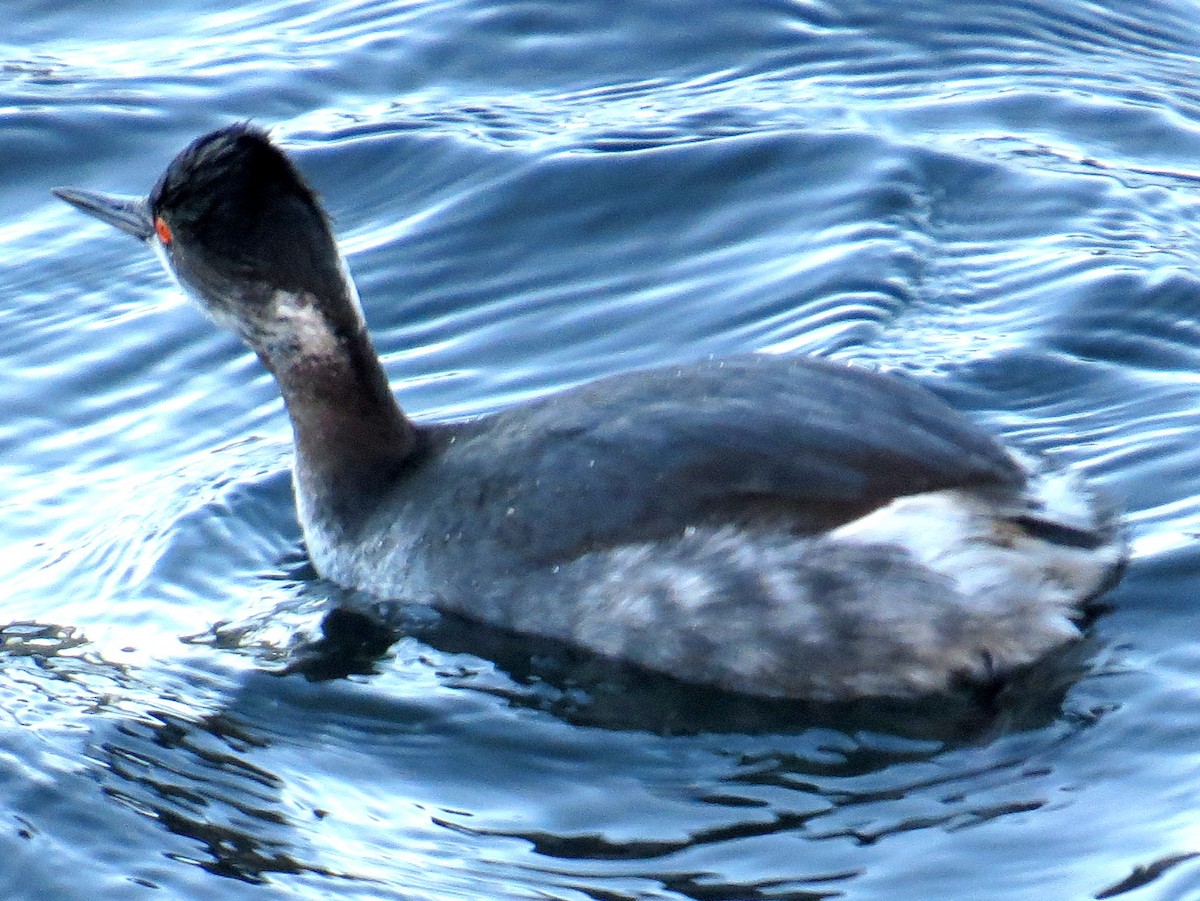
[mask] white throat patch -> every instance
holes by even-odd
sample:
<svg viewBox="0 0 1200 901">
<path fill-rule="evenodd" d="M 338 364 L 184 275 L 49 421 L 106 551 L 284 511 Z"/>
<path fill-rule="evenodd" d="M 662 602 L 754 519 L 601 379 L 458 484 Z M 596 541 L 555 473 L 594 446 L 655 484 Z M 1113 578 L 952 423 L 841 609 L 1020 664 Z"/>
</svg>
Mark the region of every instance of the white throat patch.
<svg viewBox="0 0 1200 901">
<path fill-rule="evenodd" d="M 326 357 L 340 354 L 340 343 L 325 317 L 319 310 L 311 294 L 278 290 L 272 295 L 270 313 L 261 325 L 261 337 L 271 344 L 294 344 L 301 355 Z"/>
</svg>

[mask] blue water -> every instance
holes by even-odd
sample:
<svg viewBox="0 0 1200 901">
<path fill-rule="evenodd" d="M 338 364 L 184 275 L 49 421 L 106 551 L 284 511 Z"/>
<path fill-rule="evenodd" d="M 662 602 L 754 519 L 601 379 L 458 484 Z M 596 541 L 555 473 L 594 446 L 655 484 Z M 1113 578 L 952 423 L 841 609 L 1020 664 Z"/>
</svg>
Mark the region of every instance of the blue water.
<svg viewBox="0 0 1200 901">
<path fill-rule="evenodd" d="M 556 901 L 1200 897 L 1200 199 L 1200 18 L 1191 2 L 891 0 L 272 2 L 12 2 L 0 44 L 0 898 L 24 899 L 552 899 Z M 288 490 L 289 429 L 273 385 L 246 348 L 202 318 L 136 243 L 50 197 L 53 185 L 144 193 L 176 150 L 207 129 L 248 117 L 273 129 L 326 200 L 357 279 L 376 341 L 404 407 L 424 419 L 458 418 L 628 367 L 750 350 L 817 353 L 913 373 L 996 431 L 1079 467 L 1127 506 L 1134 558 L 1086 643 L 1037 670 L 986 711 L 957 705 L 820 709 L 715 696 L 414 611 L 390 611 L 384 625 L 324 616 L 339 603 L 368 604 L 319 581 L 305 562 Z"/>
</svg>

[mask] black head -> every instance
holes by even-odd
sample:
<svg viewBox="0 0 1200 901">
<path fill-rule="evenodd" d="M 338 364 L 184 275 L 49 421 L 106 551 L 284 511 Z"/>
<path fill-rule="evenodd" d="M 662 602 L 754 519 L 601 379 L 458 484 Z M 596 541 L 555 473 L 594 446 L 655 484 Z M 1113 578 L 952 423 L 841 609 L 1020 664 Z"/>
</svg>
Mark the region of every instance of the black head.
<svg viewBox="0 0 1200 901">
<path fill-rule="evenodd" d="M 248 124 L 237 124 L 213 132 L 194 141 L 173 160 L 145 202 L 67 189 L 56 191 L 61 198 L 125 231 L 159 246 L 172 273 L 219 318 L 227 319 L 256 345 L 265 334 L 278 334 L 281 330 L 269 320 L 278 313 L 280 291 L 301 298 L 302 303 L 320 311 L 337 333 L 350 333 L 360 327 L 361 317 L 329 224 L 316 196 L 284 153 L 273 145 L 264 131 Z"/>
<path fill-rule="evenodd" d="M 257 283 L 290 291 L 315 290 L 323 296 L 322 283 L 339 278 L 339 258 L 329 224 L 314 194 L 286 156 L 270 142 L 264 131 L 241 123 L 209 134 L 195 141 L 175 158 L 149 196 L 149 207 L 168 252 L 179 255 L 193 265 L 200 263 L 225 279 Z"/>
</svg>

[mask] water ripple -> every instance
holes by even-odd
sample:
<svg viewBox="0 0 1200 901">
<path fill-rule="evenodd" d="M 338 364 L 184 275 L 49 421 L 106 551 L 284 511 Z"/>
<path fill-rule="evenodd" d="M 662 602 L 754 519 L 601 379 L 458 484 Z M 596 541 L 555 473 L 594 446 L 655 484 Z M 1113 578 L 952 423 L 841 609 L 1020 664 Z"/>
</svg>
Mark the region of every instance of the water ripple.
<svg viewBox="0 0 1200 901">
<path fill-rule="evenodd" d="M 741 0 L 736 3 L 314 0 L 145 5 L 12 2 L 0 48 L 1 141 L 0 336 L 5 416 L 0 417 L 0 569 L 10 618 L 1 623 L 0 893 L 7 897 L 124 898 L 153 889 L 179 898 L 567 898 L 1070 897 L 1184 891 L 1194 882 L 1197 671 L 1194 612 L 1200 515 L 1199 100 L 1194 74 L 1199 25 L 1190 3 L 924 2 Z M 331 207 L 389 375 L 406 407 L 423 418 L 463 417 L 620 369 L 751 350 L 829 355 L 917 377 L 1007 438 L 1079 467 L 1126 507 L 1135 562 L 1086 642 L 1001 698 L 996 709 L 825 710 L 756 704 L 656 680 L 450 619 L 389 612 L 321 581 L 305 566 L 287 484 L 288 426 L 273 386 L 250 354 L 199 316 L 130 240 L 79 218 L 48 195 L 53 184 L 144 192 L 176 149 L 207 128 L 245 117 L 272 126 Z"/>
</svg>

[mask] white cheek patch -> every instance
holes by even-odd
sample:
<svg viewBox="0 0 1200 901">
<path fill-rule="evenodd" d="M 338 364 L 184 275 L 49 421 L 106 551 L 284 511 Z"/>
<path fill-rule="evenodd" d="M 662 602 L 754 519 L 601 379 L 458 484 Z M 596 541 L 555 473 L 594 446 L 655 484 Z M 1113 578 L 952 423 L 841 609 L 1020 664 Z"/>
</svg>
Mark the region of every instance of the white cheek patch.
<svg viewBox="0 0 1200 901">
<path fill-rule="evenodd" d="M 174 269 L 171 263 L 167 250 L 157 235 L 153 235 L 148 242 L 160 262 L 170 275 L 174 276 Z"/>
<path fill-rule="evenodd" d="M 280 352 L 306 357 L 335 357 L 344 353 L 341 340 L 319 308 L 317 300 L 309 291 L 274 290 L 264 309 L 260 303 L 245 301 L 236 297 L 221 298 L 219 302 L 204 296 L 198 287 L 179 277 L 173 264 L 171 251 L 156 234 L 147 241 L 164 267 L 188 293 L 194 297 L 209 316 L 220 325 L 238 333 L 256 349 L 271 357 Z M 364 331 L 366 327 L 362 307 L 345 259 L 339 255 L 339 269 L 342 276 L 342 294 L 352 311 L 357 331 Z"/>
</svg>

